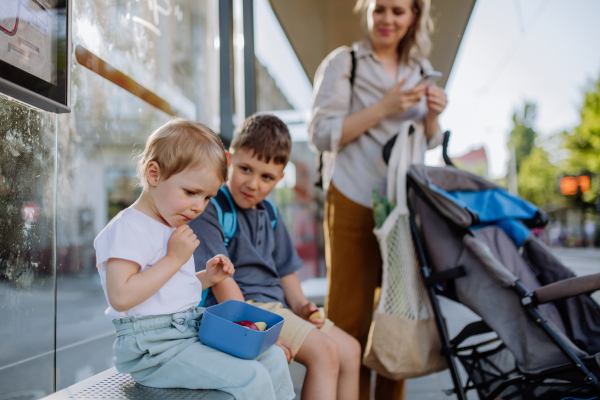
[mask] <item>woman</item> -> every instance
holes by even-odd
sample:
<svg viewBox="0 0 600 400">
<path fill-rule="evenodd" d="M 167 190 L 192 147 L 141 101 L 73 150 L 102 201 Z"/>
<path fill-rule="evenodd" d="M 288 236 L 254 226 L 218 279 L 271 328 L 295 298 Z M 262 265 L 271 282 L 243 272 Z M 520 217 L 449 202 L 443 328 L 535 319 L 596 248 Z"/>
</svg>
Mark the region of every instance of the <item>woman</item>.
<svg viewBox="0 0 600 400">
<path fill-rule="evenodd" d="M 371 206 L 371 200 L 374 188 L 385 193 L 387 166 L 382 157 L 382 150 L 386 143 L 396 135 L 401 121 L 412 120 L 424 124 L 421 141 L 412 146 L 422 157 L 425 151 L 440 144 L 443 138 L 437 119 L 448 103 L 443 89 L 417 85 L 423 75 L 432 69 L 427 57 L 430 47 L 429 32 L 432 27 L 429 11 L 429 0 L 359 0 L 356 8 L 362 15 L 368 37 L 349 48 L 343 47 L 335 50 L 323 61 L 315 76 L 315 102 L 309 131 L 312 145 L 325 154 L 325 186 L 331 180 L 327 196 L 325 224 L 329 290 L 326 304 L 328 317 L 337 325 L 358 339 L 363 347 L 366 343 L 374 304 L 375 290 L 381 279 L 381 257 L 377 241 L 373 233 L 374 221 Z M 404 395 L 404 381 L 391 381 L 378 375 L 375 388 L 376 399 L 402 399 Z M 361 399 L 369 400 L 370 384 L 370 371 L 362 367 L 360 384 Z M 355 74 L 351 83 L 352 69 Z M 413 141 L 421 140 L 412 136 Z"/>
</svg>

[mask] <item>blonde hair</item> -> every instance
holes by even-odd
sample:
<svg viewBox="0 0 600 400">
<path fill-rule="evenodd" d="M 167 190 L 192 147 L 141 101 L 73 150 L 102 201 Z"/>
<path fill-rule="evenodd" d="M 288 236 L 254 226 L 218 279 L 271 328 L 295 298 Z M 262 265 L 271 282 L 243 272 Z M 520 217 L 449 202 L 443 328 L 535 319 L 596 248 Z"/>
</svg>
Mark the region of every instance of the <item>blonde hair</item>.
<svg viewBox="0 0 600 400">
<path fill-rule="evenodd" d="M 430 15 L 430 0 L 413 0 L 412 8 L 417 14 L 417 18 L 414 24 L 411 25 L 405 35 L 401 40 L 398 46 L 398 51 L 401 61 L 405 63 L 418 62 L 428 57 L 431 50 L 431 44 L 430 35 L 434 29 L 434 25 Z M 361 25 L 367 36 L 369 36 L 368 23 L 368 11 L 370 4 L 377 0 L 357 0 L 354 11 L 361 15 Z"/>
<path fill-rule="evenodd" d="M 171 176 L 193 167 L 204 167 L 209 165 L 215 168 L 218 177 L 223 183 L 226 179 L 227 173 L 227 161 L 223 145 L 219 137 L 209 128 L 202 123 L 181 118 L 174 118 L 157 129 L 147 138 L 144 150 L 138 157 L 137 175 L 144 190 L 148 189 L 148 183 L 145 175 L 149 164 L 154 161 L 160 166 L 160 180 L 167 180 Z"/>
</svg>

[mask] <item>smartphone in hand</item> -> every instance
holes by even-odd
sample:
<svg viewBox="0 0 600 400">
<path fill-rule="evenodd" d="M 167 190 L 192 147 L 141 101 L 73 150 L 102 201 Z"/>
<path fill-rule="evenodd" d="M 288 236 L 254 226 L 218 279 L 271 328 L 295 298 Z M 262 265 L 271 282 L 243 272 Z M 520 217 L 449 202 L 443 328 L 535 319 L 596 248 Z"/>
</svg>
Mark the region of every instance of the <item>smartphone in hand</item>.
<svg viewBox="0 0 600 400">
<path fill-rule="evenodd" d="M 426 73 L 423 75 L 421 80 L 414 86 L 417 86 L 422 84 L 427 87 L 431 86 L 437 82 L 443 75 L 441 72 L 435 71 L 431 71 Z"/>
</svg>

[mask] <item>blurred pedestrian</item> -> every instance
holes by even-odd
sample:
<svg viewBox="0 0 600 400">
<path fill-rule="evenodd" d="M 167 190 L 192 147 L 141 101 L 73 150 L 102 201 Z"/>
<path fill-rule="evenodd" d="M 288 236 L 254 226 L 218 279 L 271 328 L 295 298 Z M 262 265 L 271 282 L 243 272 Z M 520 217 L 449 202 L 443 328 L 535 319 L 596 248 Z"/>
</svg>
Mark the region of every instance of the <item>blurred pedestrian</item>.
<svg viewBox="0 0 600 400">
<path fill-rule="evenodd" d="M 560 246 L 561 244 L 561 238 L 562 228 L 561 223 L 558 219 L 552 223 L 549 234 L 550 238 L 550 242 L 551 246 L 556 247 Z"/>
<path fill-rule="evenodd" d="M 596 234 L 596 226 L 594 222 L 590 219 L 587 219 L 584 223 L 584 232 L 586 240 L 587 247 L 593 247 L 594 245 L 595 238 Z"/>
<path fill-rule="evenodd" d="M 531 231 L 536 238 L 541 241 L 547 244 L 548 244 L 548 241 L 545 229 L 540 227 L 536 227 L 536 228 L 531 229 Z"/>
<path fill-rule="evenodd" d="M 413 159 L 423 159 L 425 151 L 441 144 L 443 137 L 437 118 L 447 105 L 446 95 L 441 88 L 420 84 L 422 77 L 433 69 L 427 58 L 430 48 L 429 34 L 433 27 L 429 12 L 430 0 L 358 0 L 355 10 L 361 14 L 366 37 L 349 48 L 344 46 L 335 50 L 322 62 L 315 76 L 315 98 L 312 119 L 309 129 L 311 143 L 323 154 L 324 167 L 323 178 L 324 187 L 328 189 L 325 221 L 326 247 L 329 287 L 325 312 L 334 323 L 359 340 L 364 349 L 366 343 L 374 307 L 375 291 L 381 280 L 381 257 L 377 241 L 373 233 L 374 224 L 371 201 L 374 188 L 385 194 L 387 166 L 382 156 L 383 148 L 398 134 L 400 123 L 410 120 L 423 124 L 424 135 L 411 134 Z M 375 399 L 404 399 L 404 382 L 390 380 L 378 375 L 376 382 Z M 361 369 L 360 396 L 362 400 L 369 400 L 371 375 L 367 367 Z"/>
</svg>

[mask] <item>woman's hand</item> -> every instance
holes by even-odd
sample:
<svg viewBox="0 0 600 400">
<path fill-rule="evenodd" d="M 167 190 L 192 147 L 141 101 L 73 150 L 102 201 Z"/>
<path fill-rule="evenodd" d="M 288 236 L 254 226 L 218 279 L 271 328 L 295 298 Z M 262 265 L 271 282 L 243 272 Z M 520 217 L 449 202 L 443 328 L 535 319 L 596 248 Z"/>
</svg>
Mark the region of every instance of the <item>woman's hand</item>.
<svg viewBox="0 0 600 400">
<path fill-rule="evenodd" d="M 406 81 L 406 77 L 403 80 L 390 89 L 378 103 L 384 118 L 390 117 L 390 116 L 404 113 L 412 106 L 418 103 L 426 92 L 426 89 L 424 85 L 418 85 L 411 89 L 402 91 L 401 89 Z"/>
<path fill-rule="evenodd" d="M 394 115 L 405 113 L 411 107 L 418 103 L 426 93 L 426 89 L 424 85 L 418 85 L 411 89 L 402 91 L 401 89 L 407 80 L 405 78 L 386 93 L 382 99 L 368 107 L 348 116 L 344 118 L 342 126 L 342 134 L 339 143 L 340 147 L 356 139 L 373 127 L 378 124 L 384 119 Z"/>
<path fill-rule="evenodd" d="M 428 111 L 427 118 L 437 118 L 444 110 L 447 104 L 447 97 L 443 89 L 439 88 L 435 86 L 431 86 L 426 89 Z"/>
<path fill-rule="evenodd" d="M 196 236 L 188 225 L 180 226 L 174 231 L 169 239 L 167 246 L 167 252 L 166 256 L 172 259 L 181 267 L 188 261 L 199 244 L 200 243 Z"/>
</svg>

